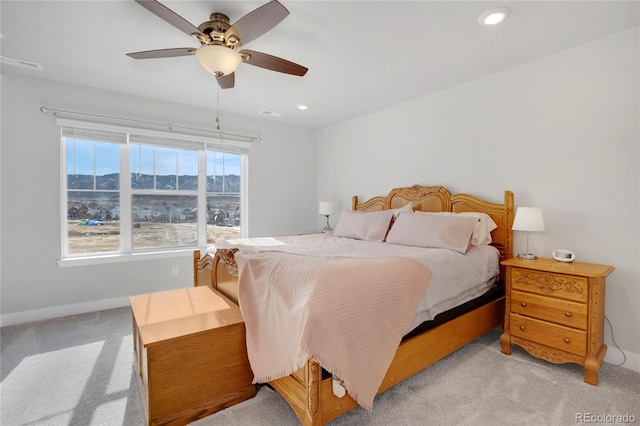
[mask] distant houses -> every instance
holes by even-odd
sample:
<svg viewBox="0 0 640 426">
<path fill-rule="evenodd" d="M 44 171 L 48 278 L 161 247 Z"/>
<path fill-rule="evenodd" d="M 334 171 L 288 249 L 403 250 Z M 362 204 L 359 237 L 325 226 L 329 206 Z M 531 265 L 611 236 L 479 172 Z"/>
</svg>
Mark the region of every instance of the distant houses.
<svg viewBox="0 0 640 426">
<path fill-rule="evenodd" d="M 106 196 L 98 191 L 84 191 L 91 189 L 111 192 L 120 189 L 120 177 L 118 172 L 101 176 L 96 180 L 94 175 L 74 174 L 67 174 L 67 187 L 69 194 L 67 216 L 68 220 L 98 220 L 102 221 L 119 220 L 121 216 L 120 207 L 116 197 Z M 206 189 L 209 206 L 207 213 L 207 223 L 219 226 L 240 226 L 240 176 L 232 174 L 218 175 L 207 175 Z M 132 218 L 134 222 L 182 223 L 196 223 L 198 214 L 197 209 L 171 206 L 175 202 L 151 195 L 148 199 L 140 195 L 132 210 Z M 184 175 L 156 175 L 133 173 L 131 177 L 131 189 L 135 190 L 168 189 L 194 190 L 198 188 L 198 176 Z M 77 189 L 85 192 L 75 193 Z"/>
<path fill-rule="evenodd" d="M 181 208 L 173 206 L 146 206 L 144 207 L 133 207 L 132 212 L 132 217 L 134 222 L 188 223 L 194 223 L 197 219 L 197 209 Z M 90 208 L 84 205 L 70 207 L 67 212 L 67 219 L 72 220 L 85 220 L 89 219 L 105 221 L 106 220 L 118 220 L 120 217 L 120 210 L 119 206 L 98 206 Z M 228 211 L 219 208 L 208 211 L 206 223 L 219 226 L 240 226 L 240 210 L 236 210 Z"/>
<path fill-rule="evenodd" d="M 73 219 L 84 220 L 88 219 L 103 220 L 117 220 L 120 216 L 120 211 L 119 207 L 114 207 L 110 208 L 103 206 L 97 206 L 93 208 L 87 207 L 85 204 L 78 207 L 74 206 L 68 209 L 67 215 L 68 219 Z"/>
<path fill-rule="evenodd" d="M 89 219 L 89 213 L 88 215 L 89 210 L 87 206 L 83 205 L 79 207 L 72 207 L 68 209 L 68 219 Z"/>
<path fill-rule="evenodd" d="M 188 222 L 195 222 L 196 218 L 196 213 L 194 210 L 187 208 L 182 209 L 174 206 L 160 206 L 158 207 L 144 207 L 140 208 L 136 207 L 133 208 L 133 220 L 140 222 L 146 221 L 171 223 Z"/>
<path fill-rule="evenodd" d="M 240 212 L 237 210 L 232 211 L 228 211 L 221 209 L 213 209 L 208 212 L 208 219 L 206 223 L 219 226 L 240 226 Z"/>
</svg>

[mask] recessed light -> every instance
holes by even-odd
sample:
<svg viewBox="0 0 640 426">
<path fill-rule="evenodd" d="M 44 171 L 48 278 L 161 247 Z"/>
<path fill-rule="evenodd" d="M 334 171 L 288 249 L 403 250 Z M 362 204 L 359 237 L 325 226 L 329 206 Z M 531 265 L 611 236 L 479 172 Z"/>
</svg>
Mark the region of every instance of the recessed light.
<svg viewBox="0 0 640 426">
<path fill-rule="evenodd" d="M 506 7 L 499 7 L 488 10 L 479 16 L 478 23 L 485 25 L 489 25 L 489 26 L 498 24 L 504 21 L 510 14 L 510 9 Z"/>
<path fill-rule="evenodd" d="M 297 104 L 296 107 L 300 110 L 306 110 L 310 107 L 308 105 L 304 104 Z"/>
<path fill-rule="evenodd" d="M 282 113 L 263 109 L 264 110 L 259 111 L 259 114 L 269 116 L 276 117 L 280 117 L 283 115 Z"/>
</svg>

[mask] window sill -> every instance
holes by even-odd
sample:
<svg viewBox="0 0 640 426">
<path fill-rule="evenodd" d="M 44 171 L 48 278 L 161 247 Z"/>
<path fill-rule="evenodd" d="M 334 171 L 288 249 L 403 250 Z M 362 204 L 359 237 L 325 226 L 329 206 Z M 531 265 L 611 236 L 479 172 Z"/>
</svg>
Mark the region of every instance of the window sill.
<svg viewBox="0 0 640 426">
<path fill-rule="evenodd" d="M 137 261 L 154 260 L 166 258 L 190 257 L 197 248 L 193 246 L 193 248 L 156 252 L 155 252 L 120 254 L 93 256 L 68 258 L 59 260 L 57 261 L 59 268 L 105 264 Z"/>
</svg>

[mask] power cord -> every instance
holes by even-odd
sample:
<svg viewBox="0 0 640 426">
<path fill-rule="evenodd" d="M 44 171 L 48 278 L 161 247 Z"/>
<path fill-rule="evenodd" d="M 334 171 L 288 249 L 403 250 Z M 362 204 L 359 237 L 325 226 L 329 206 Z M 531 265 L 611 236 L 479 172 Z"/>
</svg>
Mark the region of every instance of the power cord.
<svg viewBox="0 0 640 426">
<path fill-rule="evenodd" d="M 609 326 L 611 333 L 611 338 L 616 348 L 621 352 L 623 356 L 623 360 L 621 363 L 617 364 L 611 364 L 615 366 L 620 366 L 626 362 L 626 355 L 623 350 L 619 347 L 615 340 L 613 332 L 613 328 L 611 323 L 605 314 L 605 319 L 607 322 Z"/>
</svg>

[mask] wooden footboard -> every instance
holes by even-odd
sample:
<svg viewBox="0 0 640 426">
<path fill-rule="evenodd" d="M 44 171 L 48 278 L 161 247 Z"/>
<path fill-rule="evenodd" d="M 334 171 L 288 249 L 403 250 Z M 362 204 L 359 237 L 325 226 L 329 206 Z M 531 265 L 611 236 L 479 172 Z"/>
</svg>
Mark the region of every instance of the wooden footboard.
<svg viewBox="0 0 640 426">
<path fill-rule="evenodd" d="M 504 314 L 504 297 L 501 298 L 421 334 L 405 341 L 400 345 L 377 393 L 382 392 L 429 366 L 497 326 L 501 326 Z M 322 425 L 356 407 L 357 403 L 347 395 L 340 398 L 333 394 L 331 378 L 322 380 L 322 368 L 316 363 L 310 360 L 305 367 L 290 376 L 269 382 L 287 401 L 296 413 L 303 425 Z"/>
<path fill-rule="evenodd" d="M 206 285 L 217 290 L 233 301 L 234 303 L 238 304 L 238 279 L 236 276 L 229 274 L 218 258 L 212 256 L 207 254 L 202 258 L 200 251 L 196 250 L 193 257 L 194 267 L 194 286 Z"/>
</svg>

